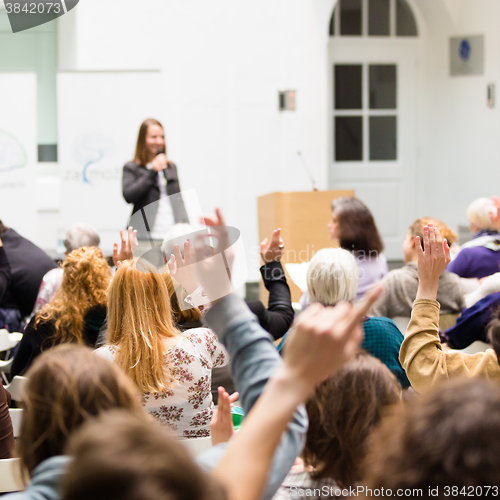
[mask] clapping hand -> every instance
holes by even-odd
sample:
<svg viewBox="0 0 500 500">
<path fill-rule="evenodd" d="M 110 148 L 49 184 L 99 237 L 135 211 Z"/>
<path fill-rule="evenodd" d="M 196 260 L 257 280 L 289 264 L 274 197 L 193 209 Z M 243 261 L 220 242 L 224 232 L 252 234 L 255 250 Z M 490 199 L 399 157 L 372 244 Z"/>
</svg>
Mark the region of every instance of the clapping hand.
<svg viewBox="0 0 500 500">
<path fill-rule="evenodd" d="M 416 299 L 427 299 L 436 300 L 439 280 L 440 276 L 451 261 L 450 254 L 450 250 L 446 239 L 443 239 L 438 229 L 431 224 L 429 224 L 423 228 L 424 233 L 423 238 L 424 249 L 422 247 L 420 237 L 415 236 L 415 245 L 418 255 L 418 269 L 419 285 Z"/>
<path fill-rule="evenodd" d="M 227 442 L 232 436 L 234 432 L 231 411 L 232 404 L 238 399 L 240 393 L 236 392 L 231 395 L 228 394 L 223 387 L 218 387 L 218 405 L 213 415 L 210 425 L 212 445 L 214 446 L 222 442 Z"/>
<path fill-rule="evenodd" d="M 199 284 L 195 274 L 195 254 L 190 240 L 188 239 L 184 244 L 184 258 L 181 253 L 179 245 L 174 245 L 174 254 L 172 255 L 167 263 L 171 276 L 180 284 L 184 287 L 188 294 L 193 293 L 198 288 Z"/>
<path fill-rule="evenodd" d="M 120 252 L 118 252 L 118 244 L 114 242 L 113 249 L 113 253 L 112 257 L 114 264 L 118 267 L 124 260 L 133 259 L 133 255 L 138 246 L 137 235 L 137 230 L 133 230 L 132 225 L 128 229 L 128 237 L 126 241 L 124 237 L 123 230 L 120 230 L 120 234 L 121 244 Z"/>
<path fill-rule="evenodd" d="M 261 243 L 260 252 L 262 260 L 266 263 L 274 261 L 280 261 L 283 254 L 284 245 L 281 236 L 281 228 L 274 229 L 271 241 L 268 245 L 268 240 L 266 237 Z"/>
</svg>

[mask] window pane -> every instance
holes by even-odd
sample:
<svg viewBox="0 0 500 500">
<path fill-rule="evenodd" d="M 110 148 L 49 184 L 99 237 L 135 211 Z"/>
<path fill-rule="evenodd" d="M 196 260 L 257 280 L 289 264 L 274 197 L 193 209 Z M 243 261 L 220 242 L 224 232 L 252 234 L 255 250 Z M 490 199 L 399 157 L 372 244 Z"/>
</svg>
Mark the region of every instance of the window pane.
<svg viewBox="0 0 500 500">
<path fill-rule="evenodd" d="M 396 36 L 418 36 L 416 21 L 412 11 L 406 0 L 396 0 Z"/>
<path fill-rule="evenodd" d="M 370 109 L 396 109 L 396 65 L 369 65 L 369 89 Z"/>
<path fill-rule="evenodd" d="M 341 35 L 362 35 L 362 0 L 340 0 L 341 14 L 341 28 L 340 26 Z"/>
<path fill-rule="evenodd" d="M 397 159 L 396 116 L 372 116 L 369 118 L 370 142 L 370 160 L 395 160 Z"/>
<path fill-rule="evenodd" d="M 370 0 L 368 5 L 369 15 L 369 36 L 390 36 L 389 9 L 389 0 Z"/>
<path fill-rule="evenodd" d="M 335 109 L 362 109 L 362 65 L 335 65 L 334 69 L 335 95 Z"/>
<path fill-rule="evenodd" d="M 353 116 L 343 117 L 337 116 L 335 119 L 335 157 L 336 161 L 362 161 L 362 117 L 351 117 Z"/>
</svg>

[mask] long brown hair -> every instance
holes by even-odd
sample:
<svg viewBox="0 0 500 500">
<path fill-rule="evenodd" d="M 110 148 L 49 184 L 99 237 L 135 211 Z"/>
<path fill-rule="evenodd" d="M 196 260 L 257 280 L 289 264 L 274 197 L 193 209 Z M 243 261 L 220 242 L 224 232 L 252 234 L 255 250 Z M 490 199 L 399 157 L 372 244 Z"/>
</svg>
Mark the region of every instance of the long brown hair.
<svg viewBox="0 0 500 500">
<path fill-rule="evenodd" d="M 364 351 L 360 351 L 341 371 L 317 385 L 313 395 L 306 404 L 309 420 L 309 426 L 303 456 L 306 464 L 315 468 L 312 477 L 316 479 L 331 478 L 344 487 L 350 487 L 360 480 L 360 467 L 365 455 L 365 447 L 367 439 L 375 425 L 379 422 L 386 408 L 400 401 L 401 388 L 395 377 L 385 365 Z"/>
<path fill-rule="evenodd" d="M 373 216 L 368 208 L 359 199 L 352 197 L 341 197 L 333 200 L 331 207 L 338 219 L 340 236 L 339 238 L 341 248 L 351 251 L 367 253 L 369 258 L 372 252 L 376 255 L 384 250 L 383 242 L 375 223 Z"/>
<path fill-rule="evenodd" d="M 135 153 L 134 157 L 134 161 L 139 165 L 146 166 L 149 160 L 148 151 L 146 147 L 146 137 L 148 129 L 150 125 L 156 125 L 160 127 L 164 130 L 162 125 L 157 119 L 150 118 L 143 121 L 140 127 L 137 140 Z M 165 145 L 165 153 L 166 151 L 166 143 Z"/>
<path fill-rule="evenodd" d="M 172 500 L 226 500 L 227 496 L 222 486 L 213 478 L 197 466 L 184 447 L 178 442 L 165 427 L 123 411 L 106 412 L 106 414 L 86 424 L 70 441 L 67 452 L 74 458 L 64 479 L 63 500 L 155 500 L 165 499 Z"/>
<path fill-rule="evenodd" d="M 87 419 L 112 408 L 125 408 L 139 414 L 143 413 L 139 391 L 119 368 L 103 358 L 94 354 L 88 347 L 72 345 L 60 345 L 44 353 L 36 359 L 27 373 L 28 380 L 25 385 L 23 403 L 24 408 L 21 435 L 18 442 L 22 468 L 30 477 L 35 467 L 47 458 L 58 455 L 62 455 L 69 435 Z"/>
<path fill-rule="evenodd" d="M 174 379 L 166 364 L 163 341 L 179 334 L 173 323 L 169 294 L 164 277 L 143 259 L 136 262 L 132 260 L 124 261 L 118 269 L 109 288 L 108 297 L 108 329 L 107 334 L 109 343 L 118 347 L 116 362 L 131 378 L 143 392 L 163 392 L 173 385 Z"/>
<path fill-rule="evenodd" d="M 111 271 L 99 248 L 95 247 L 83 247 L 73 251 L 67 256 L 62 265 L 63 271 L 63 276 L 61 284 L 56 293 L 54 300 L 43 307 L 37 315 L 34 325 L 36 328 L 41 322 L 53 321 L 55 329 L 54 335 L 45 341 L 41 348 L 50 347 L 57 344 L 75 342 L 83 345 L 84 318 L 90 308 L 96 306 L 107 306 L 106 294 L 111 278 Z"/>
</svg>

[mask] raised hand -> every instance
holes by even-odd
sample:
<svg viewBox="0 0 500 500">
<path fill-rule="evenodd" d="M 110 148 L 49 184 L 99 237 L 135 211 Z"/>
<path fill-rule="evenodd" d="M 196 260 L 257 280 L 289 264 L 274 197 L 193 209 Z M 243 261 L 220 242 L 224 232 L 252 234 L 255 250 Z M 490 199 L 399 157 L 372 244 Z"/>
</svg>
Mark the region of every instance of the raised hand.
<svg viewBox="0 0 500 500">
<path fill-rule="evenodd" d="M 174 245 L 174 253 L 170 258 L 167 264 L 171 275 L 178 283 L 182 285 L 189 294 L 193 293 L 199 286 L 199 282 L 196 277 L 195 272 L 195 254 L 190 240 L 188 239 L 184 244 L 184 258 L 181 253 L 179 245 Z"/>
<path fill-rule="evenodd" d="M 416 299 L 427 299 L 436 300 L 439 278 L 442 273 L 451 261 L 449 248 L 446 239 L 443 239 L 438 229 L 431 224 L 424 227 L 423 242 L 424 246 L 423 250 L 419 236 L 415 236 L 415 245 L 418 255 L 418 269 L 419 285 Z"/>
<path fill-rule="evenodd" d="M 239 393 L 228 394 L 223 387 L 218 387 L 218 406 L 213 415 L 210 425 L 212 445 L 214 446 L 219 443 L 228 441 L 234 433 L 231 411 L 232 403 L 238 399 Z"/>
<path fill-rule="evenodd" d="M 214 237 L 217 242 L 214 255 L 207 258 L 206 248 L 207 244 L 206 239 L 208 235 L 198 236 L 194 243 L 196 259 L 196 276 L 210 300 L 214 301 L 227 295 L 232 292 L 231 280 L 231 270 L 234 256 L 224 218 L 219 208 L 216 208 L 216 216 L 205 216 L 201 217 L 200 221 L 206 224 L 210 229 L 210 236 Z"/>
<path fill-rule="evenodd" d="M 268 245 L 268 240 L 266 237 L 261 243 L 260 252 L 262 260 L 266 263 L 274 261 L 280 261 L 283 254 L 284 248 L 283 241 L 281 237 L 281 228 L 274 229 L 271 241 Z"/>
<path fill-rule="evenodd" d="M 317 304 L 312 304 L 299 317 L 287 343 L 287 348 L 284 354 L 285 365 L 298 387 L 302 387 L 305 395 L 319 382 L 323 380 L 332 373 L 341 369 L 344 364 L 354 355 L 362 340 L 362 330 L 360 324 L 367 312 L 383 291 L 382 286 L 376 286 L 368 292 L 365 299 L 355 307 L 348 303 L 342 303 L 334 307 L 327 307 Z"/>
<path fill-rule="evenodd" d="M 133 230 L 132 225 L 128 229 L 128 236 L 126 241 L 124 237 L 123 230 L 120 230 L 120 234 L 121 244 L 120 252 L 118 252 L 118 244 L 114 242 L 113 249 L 113 254 L 112 256 L 114 264 L 118 267 L 124 260 L 133 259 L 133 255 L 138 246 L 137 235 L 137 230 Z"/>
</svg>

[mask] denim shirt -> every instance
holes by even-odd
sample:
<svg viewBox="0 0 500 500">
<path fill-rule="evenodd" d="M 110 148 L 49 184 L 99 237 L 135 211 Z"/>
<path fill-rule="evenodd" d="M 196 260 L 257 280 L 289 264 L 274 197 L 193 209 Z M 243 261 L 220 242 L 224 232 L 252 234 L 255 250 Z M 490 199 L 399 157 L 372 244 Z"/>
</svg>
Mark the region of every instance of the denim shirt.
<svg viewBox="0 0 500 500">
<path fill-rule="evenodd" d="M 232 293 L 215 303 L 203 320 L 218 336 L 220 342 L 226 347 L 232 362 L 232 373 L 243 409 L 247 415 L 263 390 L 267 382 L 282 362 L 269 334 L 260 326 L 256 318 L 241 299 Z M 274 495 L 291 469 L 296 457 L 300 455 L 304 446 L 308 423 L 307 414 L 303 405 L 300 404 L 282 437 L 274 456 L 265 491 L 261 499 L 270 500 Z M 197 459 L 198 464 L 208 470 L 213 469 L 226 452 L 228 443 L 221 443 L 201 454 Z"/>
</svg>

